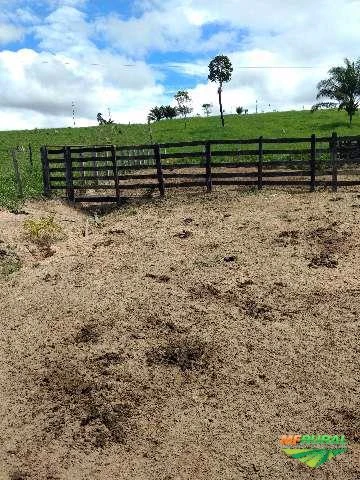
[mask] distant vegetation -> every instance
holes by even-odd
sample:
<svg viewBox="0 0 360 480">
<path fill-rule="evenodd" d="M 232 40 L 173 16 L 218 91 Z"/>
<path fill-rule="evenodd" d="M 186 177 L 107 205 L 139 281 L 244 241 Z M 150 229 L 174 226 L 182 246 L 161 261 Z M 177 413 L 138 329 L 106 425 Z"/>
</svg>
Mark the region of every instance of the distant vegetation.
<svg viewBox="0 0 360 480">
<path fill-rule="evenodd" d="M 203 111 L 206 116 L 208 117 L 212 111 L 213 105 L 209 103 L 206 103 L 202 104 Z"/>
<path fill-rule="evenodd" d="M 194 110 L 191 106 L 191 98 L 189 95 L 188 91 L 183 90 L 185 91 L 178 91 L 174 98 L 176 98 L 175 99 L 177 103 L 177 110 L 178 114 L 182 116 L 185 120 L 185 127 L 186 125 L 186 119 L 189 114 Z"/>
<path fill-rule="evenodd" d="M 218 55 L 208 64 L 209 71 L 208 80 L 217 83 L 218 87 L 217 91 L 219 100 L 219 104 L 221 123 L 223 127 L 225 126 L 224 117 L 225 110 L 223 110 L 222 99 L 223 84 L 229 82 L 231 79 L 233 68 L 230 59 L 224 55 Z M 191 106 L 191 99 L 187 90 L 179 90 L 174 97 L 177 105 L 174 110 L 171 106 L 154 107 L 148 114 L 148 124 L 152 121 L 159 121 L 165 118 L 169 119 L 181 115 L 185 120 L 185 128 L 187 124 L 186 120 L 188 116 L 194 110 Z M 212 105 L 209 103 L 204 103 L 202 106 L 205 116 L 209 116 L 212 110 Z M 171 116 L 166 116 L 166 109 L 171 112 Z"/>
<path fill-rule="evenodd" d="M 338 108 L 338 110 L 345 110 L 349 117 L 349 122 L 351 127 L 353 117 L 360 107 L 360 58 L 356 61 L 351 61 L 347 58 L 344 59 L 345 66 L 332 67 L 329 71 L 329 77 L 319 82 L 317 86 L 317 91 L 316 100 L 325 99 L 325 101 L 317 102 L 310 111 L 314 112 L 320 109 L 329 109 Z M 177 107 L 167 106 L 155 107 L 148 113 L 148 123 L 165 119 L 172 119 L 179 115 L 185 118 L 185 128 L 186 126 L 186 118 L 194 110 L 191 106 L 191 99 L 187 90 L 179 90 L 174 97 Z M 225 125 L 222 101 L 223 84 L 231 81 L 233 70 L 232 63 L 228 57 L 224 55 L 219 55 L 210 61 L 208 68 L 209 68 L 208 81 L 218 83 L 218 94 L 221 123 L 224 128 Z M 208 103 L 203 103 L 202 107 L 204 114 L 208 117 L 212 111 L 213 104 Z M 248 109 L 238 105 L 235 112 L 239 115 L 248 114 Z M 108 123 L 112 123 L 112 121 L 106 122 L 100 113 L 98 115 L 98 121 L 100 125 Z"/>
<path fill-rule="evenodd" d="M 155 121 L 159 121 L 163 119 L 167 119 L 169 120 L 175 118 L 178 114 L 176 108 L 169 105 L 165 106 L 162 105 L 162 106 L 151 109 L 148 116 L 148 121 L 151 122 Z"/>
<path fill-rule="evenodd" d="M 236 113 L 239 115 L 246 114 L 244 115 L 248 114 L 248 109 L 243 108 L 245 107 L 240 106 L 236 108 Z"/>
<path fill-rule="evenodd" d="M 97 120 L 99 125 L 115 124 L 114 123 L 114 122 L 110 117 L 108 120 L 104 119 L 102 113 L 98 113 L 97 116 Z"/>
<path fill-rule="evenodd" d="M 147 119 L 148 119 L 148 123 L 165 119 L 169 120 L 174 118 L 178 116 L 182 116 L 185 120 L 185 127 L 186 125 L 186 117 L 194 110 L 191 106 L 191 99 L 188 92 L 184 90 L 185 91 L 178 91 L 174 97 L 174 99 L 178 105 L 175 108 L 169 105 L 160 107 L 156 106 L 150 110 Z"/>
<path fill-rule="evenodd" d="M 340 110 L 346 111 L 348 115 L 350 124 L 351 126 L 353 117 L 359 108 L 360 102 L 360 57 L 355 63 L 346 58 L 344 59 L 345 66 L 332 67 L 329 71 L 329 78 L 320 81 L 317 87 L 318 89 L 317 99 L 326 98 L 333 101 L 319 102 L 312 107 L 312 111 L 315 111 L 321 108 L 332 108 L 336 107 Z"/>
</svg>

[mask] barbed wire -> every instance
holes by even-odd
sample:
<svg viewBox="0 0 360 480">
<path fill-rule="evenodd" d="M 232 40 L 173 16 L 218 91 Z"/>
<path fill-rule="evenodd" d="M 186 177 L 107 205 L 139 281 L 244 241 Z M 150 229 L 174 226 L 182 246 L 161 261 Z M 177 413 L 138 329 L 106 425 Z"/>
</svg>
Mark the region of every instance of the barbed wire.
<svg viewBox="0 0 360 480">
<path fill-rule="evenodd" d="M 318 69 L 329 68 L 329 65 L 306 66 L 288 65 L 263 65 L 252 66 L 248 65 L 242 66 L 237 65 L 233 68 L 242 69 Z M 181 64 L 176 64 L 148 63 L 144 62 L 144 65 L 151 67 L 161 68 L 166 69 L 180 69 L 184 68 L 184 65 L 188 65 L 187 63 Z M 34 62 L 34 64 L 56 64 L 60 63 L 64 65 L 72 65 L 72 62 L 67 61 L 55 60 L 46 60 L 38 62 Z M 92 66 L 97 66 L 104 67 L 113 66 L 113 64 L 99 63 L 85 63 L 78 60 L 73 60 L 74 63 L 80 63 L 81 65 Z M 143 64 L 135 63 L 133 64 L 117 64 L 117 66 L 126 67 L 126 68 L 133 67 L 137 67 Z"/>
</svg>

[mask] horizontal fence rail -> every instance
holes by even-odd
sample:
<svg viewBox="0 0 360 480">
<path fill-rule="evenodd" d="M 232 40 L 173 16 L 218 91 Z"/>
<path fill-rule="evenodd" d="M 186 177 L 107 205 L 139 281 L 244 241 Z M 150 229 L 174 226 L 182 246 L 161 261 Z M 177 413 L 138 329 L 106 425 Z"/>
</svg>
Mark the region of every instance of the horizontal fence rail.
<svg viewBox="0 0 360 480">
<path fill-rule="evenodd" d="M 250 186 L 261 189 L 265 186 L 307 186 L 313 192 L 317 185 L 331 186 L 334 192 L 338 186 L 360 185 L 360 137 L 339 137 L 334 132 L 332 137 L 311 137 L 267 139 L 262 137 L 254 139 L 195 141 L 149 145 L 127 146 L 104 145 L 84 146 L 42 146 L 41 153 L 43 173 L 44 193 L 48 196 L 55 191 L 65 191 L 67 199 L 72 202 L 81 201 L 115 201 L 120 203 L 124 191 L 143 189 L 153 191 L 157 188 L 162 197 L 168 188 L 203 186 L 207 191 L 211 191 L 214 185 L 227 185 Z M 113 195 L 108 194 L 112 189 Z"/>
</svg>

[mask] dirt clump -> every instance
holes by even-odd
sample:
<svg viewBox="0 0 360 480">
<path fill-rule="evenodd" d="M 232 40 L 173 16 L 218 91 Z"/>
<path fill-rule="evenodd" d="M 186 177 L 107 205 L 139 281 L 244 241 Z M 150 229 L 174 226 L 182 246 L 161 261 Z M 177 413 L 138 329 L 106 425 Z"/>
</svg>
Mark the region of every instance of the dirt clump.
<svg viewBox="0 0 360 480">
<path fill-rule="evenodd" d="M 299 241 L 300 232 L 296 230 L 289 230 L 291 231 L 286 230 L 279 233 L 278 237 L 275 240 L 278 244 L 284 246 L 292 245 L 296 245 L 300 242 Z"/>
<path fill-rule="evenodd" d="M 147 278 L 150 278 L 157 281 L 158 282 L 162 283 L 166 283 L 170 281 L 170 277 L 167 275 L 162 275 L 150 273 L 148 273 L 144 276 Z"/>
<path fill-rule="evenodd" d="M 348 247 L 350 236 L 351 238 L 351 232 L 347 231 L 340 231 L 335 228 L 337 224 L 336 221 L 329 226 L 316 228 L 307 232 L 307 237 L 310 243 L 317 245 L 324 250 L 330 253 L 343 252 Z"/>
<path fill-rule="evenodd" d="M 96 343 L 99 339 L 100 335 L 95 325 L 91 324 L 87 324 L 87 325 L 82 326 L 79 331 L 75 337 L 75 342 L 78 343 L 89 343 L 87 342 Z"/>
<path fill-rule="evenodd" d="M 147 363 L 150 365 L 155 364 L 159 364 L 178 367 L 181 371 L 192 370 L 199 370 L 205 368 L 208 362 L 210 347 L 205 343 L 197 339 L 183 339 L 181 340 L 174 340 L 163 346 L 156 347 L 147 353 Z"/>
<path fill-rule="evenodd" d="M 47 420 L 43 427 L 49 440 L 62 434 L 65 430 L 67 425 L 72 425 L 72 435 L 74 440 L 81 449 L 89 446 L 95 448 L 102 448 L 112 443 L 125 443 L 127 435 L 133 427 L 131 419 L 139 403 L 140 396 L 130 388 L 118 381 L 112 381 L 104 374 L 103 367 L 115 366 L 121 362 L 120 356 L 112 352 L 108 352 L 100 356 L 96 357 L 92 363 L 85 363 L 81 365 L 65 358 L 62 363 L 51 364 L 47 369 L 44 376 L 40 380 L 40 390 L 42 397 L 42 415 L 46 414 Z M 36 403 L 36 397 L 32 400 Z M 51 409 L 46 408 L 51 405 Z"/>
<path fill-rule="evenodd" d="M 322 253 L 312 258 L 309 264 L 309 267 L 314 268 L 322 267 L 331 268 L 336 268 L 338 265 L 338 260 L 331 255 L 330 253 L 326 252 L 322 252 Z"/>
<path fill-rule="evenodd" d="M 337 409 L 329 410 L 326 415 L 326 419 L 330 422 L 334 431 L 339 431 L 345 435 L 349 442 L 356 443 L 360 442 L 360 415 L 358 410 L 343 407 Z"/>
<path fill-rule="evenodd" d="M 187 230 L 183 230 L 180 232 L 175 234 L 174 237 L 177 237 L 183 239 L 189 238 L 192 234 L 193 233 Z"/>
</svg>

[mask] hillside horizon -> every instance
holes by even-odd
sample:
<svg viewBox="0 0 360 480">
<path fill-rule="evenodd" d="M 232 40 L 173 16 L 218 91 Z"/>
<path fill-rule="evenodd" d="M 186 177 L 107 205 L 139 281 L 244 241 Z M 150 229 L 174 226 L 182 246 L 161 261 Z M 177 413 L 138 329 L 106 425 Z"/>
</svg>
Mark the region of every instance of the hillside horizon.
<svg viewBox="0 0 360 480">
<path fill-rule="evenodd" d="M 289 110 L 278 112 L 250 113 L 245 115 L 225 114 L 225 127 L 220 126 L 220 115 L 198 116 L 191 116 L 186 119 L 178 118 L 150 123 L 115 123 L 107 125 L 91 125 L 84 127 L 69 126 L 65 127 L 40 128 L 16 130 L 0 130 L 0 149 L 3 138 L 8 135 L 12 137 L 17 134 L 24 134 L 30 142 L 35 134 L 52 134 L 62 137 L 65 132 L 67 137 L 83 139 L 89 136 L 84 134 L 88 132 L 90 137 L 97 138 L 105 136 L 106 139 L 117 137 L 128 137 L 132 139 L 139 138 L 139 143 L 144 143 L 144 137 L 150 139 L 150 130 L 154 140 L 156 134 L 160 137 L 155 141 L 163 141 L 167 134 L 176 135 L 180 141 L 186 139 L 205 139 L 204 134 L 217 135 L 217 138 L 243 138 L 247 135 L 269 136 L 286 137 L 289 133 L 292 137 L 296 131 L 301 132 L 301 136 L 314 133 L 324 136 L 324 132 L 338 131 L 338 133 L 355 134 L 360 133 L 360 115 L 355 115 L 351 128 L 345 112 L 334 110 L 324 110 L 313 113 L 309 110 Z M 237 128 L 242 127 L 241 132 Z"/>
</svg>

